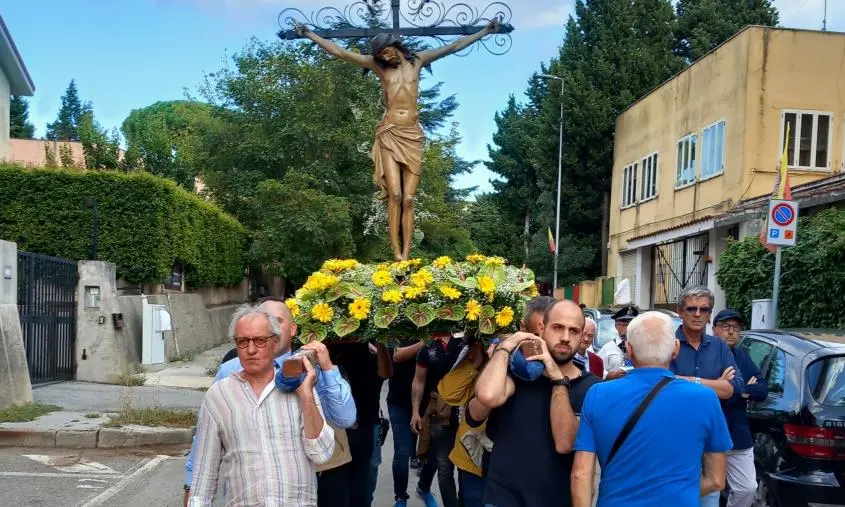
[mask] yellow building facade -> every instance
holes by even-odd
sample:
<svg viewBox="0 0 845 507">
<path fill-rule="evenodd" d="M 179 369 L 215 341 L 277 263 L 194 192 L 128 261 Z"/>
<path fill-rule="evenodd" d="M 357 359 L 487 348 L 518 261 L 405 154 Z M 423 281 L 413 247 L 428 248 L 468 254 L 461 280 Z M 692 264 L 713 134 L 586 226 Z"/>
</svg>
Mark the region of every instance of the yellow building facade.
<svg viewBox="0 0 845 507">
<path fill-rule="evenodd" d="M 729 239 L 760 233 L 760 220 L 723 225 L 721 218 L 734 211 L 741 202 L 773 192 L 787 125 L 791 185 L 795 187 L 842 173 L 845 148 L 845 34 L 749 26 L 624 111 L 616 122 L 609 234 L 608 276 L 629 280 L 632 302 L 642 307 L 673 306 L 684 286 L 702 284 L 715 290 L 717 308 L 724 308 L 724 295 L 715 280 L 719 258 Z"/>
</svg>

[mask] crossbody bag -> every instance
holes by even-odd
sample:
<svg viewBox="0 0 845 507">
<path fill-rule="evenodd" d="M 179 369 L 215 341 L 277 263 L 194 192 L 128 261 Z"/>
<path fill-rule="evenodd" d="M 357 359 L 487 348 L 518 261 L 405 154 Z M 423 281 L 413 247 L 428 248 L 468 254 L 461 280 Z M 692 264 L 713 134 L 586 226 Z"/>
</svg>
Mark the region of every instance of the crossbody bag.
<svg viewBox="0 0 845 507">
<path fill-rule="evenodd" d="M 634 412 L 626 422 L 616 439 L 611 449 L 604 467 L 606 468 L 612 460 L 626 440 L 644 412 L 659 392 L 674 379 L 671 377 L 664 377 L 654 386 L 640 403 Z"/>
</svg>

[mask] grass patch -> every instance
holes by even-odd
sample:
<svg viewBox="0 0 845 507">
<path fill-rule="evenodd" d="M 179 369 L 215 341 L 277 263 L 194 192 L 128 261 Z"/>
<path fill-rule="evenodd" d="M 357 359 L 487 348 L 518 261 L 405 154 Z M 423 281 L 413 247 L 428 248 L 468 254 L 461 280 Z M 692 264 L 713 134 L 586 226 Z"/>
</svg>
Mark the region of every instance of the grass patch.
<svg viewBox="0 0 845 507">
<path fill-rule="evenodd" d="M 100 418 L 101 416 L 101 414 L 97 413 L 89 413 L 84 415 L 85 418 L 92 419 Z"/>
<path fill-rule="evenodd" d="M 183 351 L 178 355 L 174 358 L 172 362 L 190 362 L 194 360 L 197 354 L 195 350 L 186 350 L 188 351 Z"/>
<path fill-rule="evenodd" d="M 189 428 L 196 425 L 197 416 L 195 412 L 191 411 L 173 410 L 157 408 L 137 408 L 125 407 L 118 414 L 111 416 L 110 420 L 103 425 L 107 427 L 119 427 L 127 425 L 159 426 L 181 428 Z"/>
<path fill-rule="evenodd" d="M 19 405 L 12 405 L 0 411 L 0 422 L 23 422 L 32 421 L 48 413 L 62 410 L 62 407 L 51 405 L 46 405 L 39 402 L 35 402 Z"/>
<path fill-rule="evenodd" d="M 216 367 L 211 367 L 207 368 L 206 373 L 207 375 L 211 377 L 215 377 L 217 375 L 219 367 L 214 366 Z"/>
<path fill-rule="evenodd" d="M 142 374 L 122 374 L 117 384 L 129 387 L 139 386 L 143 386 L 146 381 L 146 375 Z"/>
</svg>

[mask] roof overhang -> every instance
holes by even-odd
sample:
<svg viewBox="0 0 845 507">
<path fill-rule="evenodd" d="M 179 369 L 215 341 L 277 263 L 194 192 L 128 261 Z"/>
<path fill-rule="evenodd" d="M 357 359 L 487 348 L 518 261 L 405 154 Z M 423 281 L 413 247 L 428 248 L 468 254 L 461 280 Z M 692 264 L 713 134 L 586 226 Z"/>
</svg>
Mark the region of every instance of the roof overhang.
<svg viewBox="0 0 845 507">
<path fill-rule="evenodd" d="M 18 96 L 33 96 L 35 92 L 35 85 L 24 63 L 9 31 L 1 15 L 0 18 L 0 64 L 10 84 L 10 94 Z"/>
<path fill-rule="evenodd" d="M 711 217 L 705 217 L 683 225 L 668 228 L 651 234 L 633 238 L 627 241 L 627 251 L 634 250 L 638 248 L 660 244 L 691 236 L 697 235 L 710 230 L 714 228 L 714 219 Z"/>
</svg>

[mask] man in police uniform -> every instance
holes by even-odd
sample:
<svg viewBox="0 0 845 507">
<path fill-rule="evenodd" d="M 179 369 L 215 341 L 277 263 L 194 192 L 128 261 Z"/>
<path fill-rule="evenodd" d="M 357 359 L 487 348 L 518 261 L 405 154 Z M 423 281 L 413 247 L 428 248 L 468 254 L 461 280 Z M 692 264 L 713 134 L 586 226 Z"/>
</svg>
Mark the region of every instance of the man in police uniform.
<svg viewBox="0 0 845 507">
<path fill-rule="evenodd" d="M 624 376 L 626 372 L 632 365 L 626 351 L 625 346 L 628 325 L 639 313 L 638 309 L 634 306 L 630 305 L 622 308 L 613 315 L 615 326 L 619 336 L 612 341 L 605 344 L 599 352 L 599 354 L 604 364 L 605 379 L 612 380 Z"/>
</svg>

